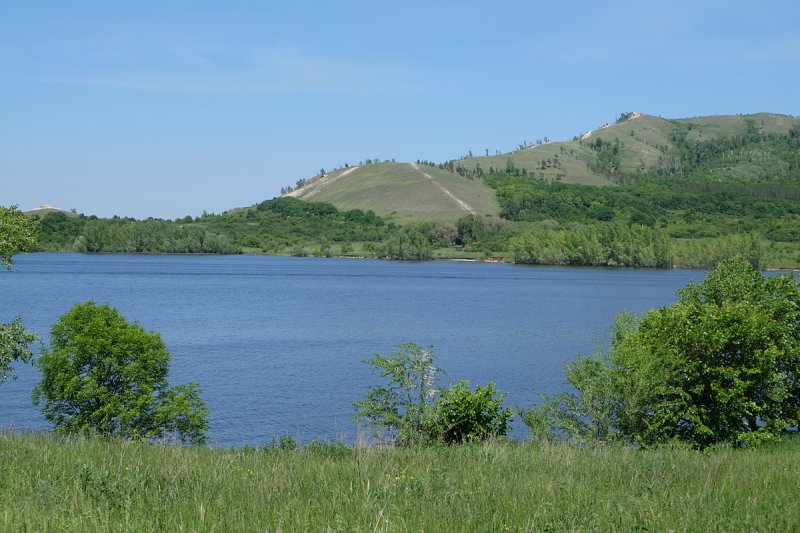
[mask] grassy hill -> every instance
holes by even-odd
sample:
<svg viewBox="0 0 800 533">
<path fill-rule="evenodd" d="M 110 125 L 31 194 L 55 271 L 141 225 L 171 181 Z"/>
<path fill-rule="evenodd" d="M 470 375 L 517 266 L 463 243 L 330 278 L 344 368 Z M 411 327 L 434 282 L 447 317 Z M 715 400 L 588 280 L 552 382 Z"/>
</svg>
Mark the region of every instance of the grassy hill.
<svg viewBox="0 0 800 533">
<path fill-rule="evenodd" d="M 769 136 L 784 135 L 800 130 L 800 119 L 785 115 L 767 113 L 670 119 L 635 112 L 621 115 L 618 121 L 575 136 L 572 140 L 537 144 L 499 155 L 471 157 L 447 162 L 436 166 L 411 163 L 384 163 L 345 168 L 307 180 L 305 185 L 288 194 L 304 200 L 329 202 L 341 209 L 369 209 L 397 221 L 453 220 L 465 214 L 498 214 L 498 206 L 492 190 L 485 186 L 481 178 L 489 174 L 523 172 L 529 177 L 565 183 L 601 186 L 624 183 L 635 175 L 674 176 L 678 173 L 745 180 L 762 179 L 785 175 L 792 170 L 792 163 L 769 142 Z"/>
<path fill-rule="evenodd" d="M 455 219 L 467 214 L 495 214 L 499 211 L 494 191 L 479 180 L 469 179 L 452 172 L 423 164 L 386 162 L 339 169 L 320 177 L 309 180 L 308 184 L 287 194 L 304 200 L 328 202 L 343 210 L 355 209 L 370 210 L 394 220 L 413 219 L 419 221 Z"/>
<path fill-rule="evenodd" d="M 524 169 L 534 177 L 571 183 L 594 185 L 607 185 L 615 182 L 615 175 L 658 171 L 665 161 L 680 148 L 679 143 L 681 139 L 694 143 L 706 143 L 723 139 L 741 138 L 748 134 L 767 135 L 787 135 L 791 129 L 800 127 L 800 119 L 784 115 L 765 113 L 746 115 L 709 116 L 673 120 L 639 113 L 632 113 L 619 122 L 588 131 L 569 141 L 529 146 L 509 153 L 494 156 L 469 158 L 457 161 L 464 169 L 473 170 L 480 166 L 485 172 L 490 168 L 505 169 L 510 161 L 516 169 Z M 618 144 L 618 168 L 611 171 L 600 164 L 601 150 L 597 149 L 598 142 L 607 145 Z M 727 176 L 752 176 L 757 170 L 751 162 L 741 162 L 725 169 Z M 758 163 L 763 163 L 764 157 L 750 157 Z"/>
</svg>

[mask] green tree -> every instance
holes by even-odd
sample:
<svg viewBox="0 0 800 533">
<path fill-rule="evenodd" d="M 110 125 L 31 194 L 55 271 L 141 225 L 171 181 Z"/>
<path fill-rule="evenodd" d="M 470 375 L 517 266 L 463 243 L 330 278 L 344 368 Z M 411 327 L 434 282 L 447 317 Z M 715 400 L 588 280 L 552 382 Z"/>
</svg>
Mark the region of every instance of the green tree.
<svg viewBox="0 0 800 533">
<path fill-rule="evenodd" d="M 24 329 L 22 325 L 19 316 L 15 320 L 8 324 L 0 324 L 0 385 L 9 377 L 14 377 L 13 369 L 10 365 L 15 361 L 27 363 L 31 360 L 33 355 L 30 346 L 38 338 L 35 334 Z"/>
<path fill-rule="evenodd" d="M 36 247 L 35 230 L 33 224 L 13 205 L 11 208 L 0 207 L 0 259 L 7 268 L 11 267 L 13 254 Z M 11 365 L 14 361 L 29 362 L 33 356 L 30 346 L 37 338 L 34 334 L 23 329 L 19 316 L 9 324 L 0 324 L 0 384 L 10 377 L 14 376 Z"/>
<path fill-rule="evenodd" d="M 41 405 L 46 419 L 54 424 L 57 430 L 66 433 L 86 432 L 109 437 L 115 436 L 134 439 L 176 439 L 183 443 L 203 443 L 205 439 L 207 408 L 202 400 L 196 383 L 168 388 L 167 378 L 170 355 L 160 335 L 154 332 L 146 332 L 140 325 L 129 323 L 115 308 L 86 301 L 76 305 L 56 322 L 51 331 L 52 352 L 45 349 L 38 363 L 43 378 L 34 390 L 34 402 Z"/>
<path fill-rule="evenodd" d="M 603 356 L 579 359 L 569 370 L 567 376 L 578 392 L 549 397 L 538 410 L 523 411 L 523 421 L 542 431 L 543 419 L 556 433 L 562 432 L 574 438 L 605 439 L 618 438 L 642 445 L 652 445 L 677 440 L 701 449 L 720 443 L 748 446 L 775 439 L 783 432 L 796 431 L 800 420 L 800 283 L 790 276 L 763 276 L 745 259 L 738 257 L 723 262 L 699 284 L 693 283 L 678 292 L 679 300 L 674 305 L 649 311 L 640 318 L 624 313 L 617 318 L 609 352 Z"/>
<path fill-rule="evenodd" d="M 401 445 L 419 444 L 425 440 L 424 420 L 433 402 L 436 392 L 435 383 L 440 369 L 433 366 L 433 350 L 431 345 L 426 350 L 414 343 L 396 344 L 397 350 L 385 356 L 375 353 L 373 357 L 364 361 L 382 378 L 388 380 L 385 385 L 372 387 L 367 393 L 364 400 L 354 403 L 357 418 L 366 421 L 369 425 L 386 430 Z"/>
<path fill-rule="evenodd" d="M 30 250 L 36 247 L 35 229 L 33 225 L 22 212 L 19 211 L 15 205 L 8 208 L 0 206 L 0 259 L 6 267 L 10 267 L 12 263 L 12 256 L 20 252 Z"/>
<path fill-rule="evenodd" d="M 512 416 L 512 410 L 502 407 L 505 394 L 499 395 L 493 383 L 470 390 L 470 382 L 462 381 L 454 384 L 448 389 L 435 386 L 437 375 L 442 370 L 433 366 L 432 347 L 425 349 L 413 343 L 395 345 L 399 349 L 386 356 L 377 354 L 365 361 L 383 378 L 388 380 L 387 385 L 371 387 L 363 401 L 355 403 L 357 418 L 364 420 L 371 426 L 388 431 L 397 444 L 408 446 L 436 442 L 451 444 L 505 435 L 508 430 L 508 422 Z"/>
</svg>

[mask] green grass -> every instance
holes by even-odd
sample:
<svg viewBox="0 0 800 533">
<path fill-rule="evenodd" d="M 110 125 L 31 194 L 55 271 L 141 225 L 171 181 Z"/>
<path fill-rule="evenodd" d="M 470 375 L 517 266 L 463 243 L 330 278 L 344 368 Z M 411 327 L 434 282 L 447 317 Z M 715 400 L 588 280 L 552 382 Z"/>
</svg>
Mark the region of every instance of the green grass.
<svg viewBox="0 0 800 533">
<path fill-rule="evenodd" d="M 620 141 L 623 145 L 622 162 L 622 171 L 635 173 L 652 168 L 663 154 L 659 147 L 672 147 L 671 134 L 683 125 L 692 127 L 687 136 L 692 141 L 705 141 L 716 138 L 738 136 L 746 131 L 746 120 L 753 120 L 761 132 L 768 134 L 786 134 L 791 127 L 800 125 L 800 119 L 784 115 L 760 113 L 751 115 L 734 115 L 701 117 L 672 120 L 644 114 L 633 119 L 593 130 L 590 136 L 583 140 L 560 142 L 531 147 L 496 156 L 468 158 L 461 161 L 466 168 L 473 168 L 478 164 L 486 171 L 490 166 L 505 169 L 507 160 L 512 160 L 517 168 L 524 168 L 535 176 L 550 180 L 559 179 L 565 183 L 575 183 L 591 185 L 607 185 L 611 183 L 608 178 L 592 171 L 587 164 L 593 155 L 587 144 L 599 138 L 606 142 Z M 557 155 L 561 163 L 560 168 L 551 167 L 541 170 L 541 161 L 552 158 Z M 745 174 L 748 169 L 741 169 Z"/>
<path fill-rule="evenodd" d="M 335 446 L 304 450 L 187 448 L 78 439 L 64 440 L 47 435 L 0 435 L 0 531 L 573 531 L 797 531 L 800 527 L 800 440 L 794 439 L 757 451 L 724 450 L 702 453 L 682 449 L 645 451 L 614 447 L 580 449 L 561 444 L 499 442 L 447 448 L 398 449 L 372 448 L 354 450 Z"/>
<path fill-rule="evenodd" d="M 454 220 L 468 213 L 440 188 L 437 184 L 471 207 L 479 214 L 495 214 L 499 211 L 494 191 L 479 180 L 470 180 L 449 172 L 421 164 L 416 170 L 413 165 L 405 163 L 381 163 L 360 166 L 354 170 L 348 169 L 333 172 L 328 178 L 334 178 L 328 185 L 308 190 L 313 192 L 304 195 L 303 189 L 298 189 L 297 196 L 305 200 L 329 202 L 341 210 L 357 209 L 370 210 L 395 222 L 402 222 L 413 218 L 415 222 Z M 424 173 L 430 175 L 432 179 L 427 178 Z M 347 171 L 347 175 L 337 176 Z"/>
</svg>

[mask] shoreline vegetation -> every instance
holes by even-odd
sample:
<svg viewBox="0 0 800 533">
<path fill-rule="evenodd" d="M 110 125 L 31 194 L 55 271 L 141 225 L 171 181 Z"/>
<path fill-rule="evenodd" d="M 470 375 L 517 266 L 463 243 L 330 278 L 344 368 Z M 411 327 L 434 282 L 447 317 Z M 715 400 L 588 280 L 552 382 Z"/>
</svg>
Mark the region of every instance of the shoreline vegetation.
<svg viewBox="0 0 800 533">
<path fill-rule="evenodd" d="M 294 256 L 287 254 L 269 254 L 257 252 L 243 252 L 232 254 L 194 253 L 139 252 L 94 252 L 90 253 L 73 251 L 34 251 L 28 253 L 54 253 L 100 255 L 121 255 L 125 254 L 140 255 L 157 255 L 206 256 L 233 255 L 272 257 L 306 257 L 321 258 L 314 255 Z M 515 263 L 511 261 L 507 261 L 502 257 L 475 258 L 471 257 L 434 257 L 429 261 L 440 261 L 497 264 L 512 264 L 525 265 L 521 263 Z M 673 265 L 668 267 L 615 267 L 590 265 L 589 268 L 644 268 L 667 269 L 687 269 L 710 270 L 714 267 L 697 267 Z M 796 267 L 765 267 L 761 270 L 765 272 L 790 273 L 800 273 L 800 266 Z M 368 256 L 348 255 L 333 255 L 322 258 L 347 259 L 361 260 L 366 259 L 391 260 L 386 258 L 377 258 Z M 584 265 L 555 265 L 539 264 L 538 266 L 560 266 L 572 268 L 580 268 Z M 412 260 L 405 260 L 411 262 L 420 262 Z"/>
<path fill-rule="evenodd" d="M 332 257 L 357 257 L 417 261 L 439 259 L 565 266 L 654 267 L 712 268 L 723 260 L 740 254 L 756 268 L 800 270 L 800 214 L 797 201 L 781 197 L 773 199 L 726 191 L 718 194 L 673 193 L 643 178 L 643 184 L 602 188 L 504 177 L 497 186 L 510 205 L 499 215 L 465 215 L 455 220 L 398 224 L 371 211 L 356 209 L 341 211 L 329 203 L 309 202 L 287 197 L 268 200 L 251 207 L 215 214 L 169 220 L 119 218 L 104 219 L 59 211 L 29 216 L 37 228 L 37 241 L 28 251 L 69 251 L 100 253 L 236 254 Z M 518 204 L 536 206 L 511 209 Z"/>
</svg>

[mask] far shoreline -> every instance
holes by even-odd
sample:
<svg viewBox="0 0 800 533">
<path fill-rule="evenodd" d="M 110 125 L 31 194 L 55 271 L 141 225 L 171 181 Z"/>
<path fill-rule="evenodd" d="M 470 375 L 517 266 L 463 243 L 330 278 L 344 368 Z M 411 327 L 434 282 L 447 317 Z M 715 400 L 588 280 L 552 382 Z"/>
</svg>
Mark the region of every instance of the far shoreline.
<svg viewBox="0 0 800 533">
<path fill-rule="evenodd" d="M 85 255 L 89 256 L 120 255 L 146 256 L 181 256 L 212 257 L 217 256 L 286 257 L 322 259 L 349 259 L 391 261 L 406 263 L 422 263 L 430 261 L 440 261 L 464 263 L 505 264 L 514 266 L 533 267 L 594 268 L 625 269 L 669 270 L 695 270 L 708 271 L 713 267 L 696 267 L 680 265 L 674 265 L 670 267 L 627 266 L 623 265 L 574 265 L 535 263 L 519 263 L 507 260 L 502 256 L 490 256 L 482 259 L 473 257 L 436 257 L 424 260 L 403 260 L 384 257 L 371 257 L 355 255 L 339 255 L 328 257 L 319 257 L 312 254 L 301 256 L 296 256 L 288 254 L 276 254 L 249 252 L 229 253 L 225 254 L 203 253 L 124 252 L 93 252 L 39 250 L 21 253 L 17 255 L 45 253 Z M 761 268 L 762 272 L 793 274 L 800 274 L 800 267 L 770 267 Z"/>
</svg>

